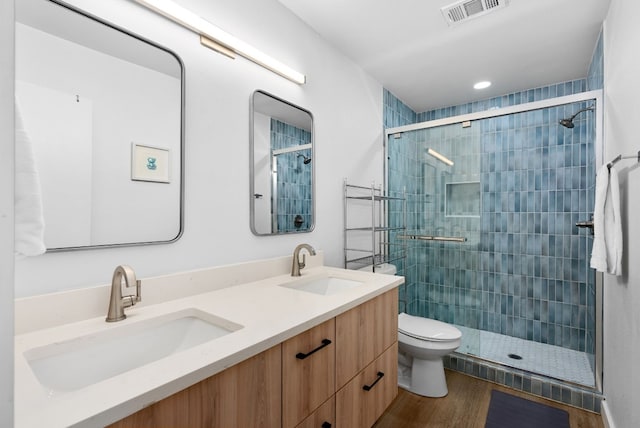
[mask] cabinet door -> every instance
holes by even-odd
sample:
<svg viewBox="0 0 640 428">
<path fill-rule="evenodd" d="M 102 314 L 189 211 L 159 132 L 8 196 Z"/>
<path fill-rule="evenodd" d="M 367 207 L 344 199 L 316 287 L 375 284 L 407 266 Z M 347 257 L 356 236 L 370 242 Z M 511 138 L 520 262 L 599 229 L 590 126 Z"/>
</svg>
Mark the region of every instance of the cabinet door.
<svg viewBox="0 0 640 428">
<path fill-rule="evenodd" d="M 283 398 L 282 407 L 283 427 L 288 428 L 296 426 L 335 393 L 335 318 L 298 335 L 282 343 L 282 372 Z"/>
<path fill-rule="evenodd" d="M 336 317 L 336 384 L 338 389 L 354 377 L 357 373 L 369 364 L 397 340 L 398 289 L 395 288 Z"/>
<path fill-rule="evenodd" d="M 335 396 L 333 396 L 310 415 L 301 423 L 296 428 L 336 428 L 335 415 Z"/>
<path fill-rule="evenodd" d="M 397 375 L 397 341 L 384 352 L 381 356 L 368 366 L 354 378 L 343 388 L 336 393 L 336 414 L 337 426 L 343 428 L 370 428 L 395 398 L 398 392 Z"/>
<path fill-rule="evenodd" d="M 281 346 L 278 345 L 270 349 L 154 404 L 115 423 L 111 427 L 125 428 L 162 427 L 188 427 L 192 428 L 203 427 L 262 427 L 266 428 L 279 427 L 281 423 Z"/>
</svg>

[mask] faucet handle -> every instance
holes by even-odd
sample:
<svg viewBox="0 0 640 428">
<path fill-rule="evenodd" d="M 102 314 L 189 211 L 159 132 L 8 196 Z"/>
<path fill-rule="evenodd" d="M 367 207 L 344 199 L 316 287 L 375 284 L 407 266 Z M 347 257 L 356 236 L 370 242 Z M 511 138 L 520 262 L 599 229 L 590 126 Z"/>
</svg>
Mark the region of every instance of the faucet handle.
<svg viewBox="0 0 640 428">
<path fill-rule="evenodd" d="M 302 261 L 301 263 L 298 259 L 298 265 L 300 269 L 302 269 L 306 267 L 306 255 L 304 254 L 302 254 Z"/>
<path fill-rule="evenodd" d="M 122 297 L 122 304 L 123 308 L 127 308 L 135 305 L 136 303 L 141 301 L 141 280 L 136 280 L 136 294 L 134 295 L 127 295 Z"/>
</svg>

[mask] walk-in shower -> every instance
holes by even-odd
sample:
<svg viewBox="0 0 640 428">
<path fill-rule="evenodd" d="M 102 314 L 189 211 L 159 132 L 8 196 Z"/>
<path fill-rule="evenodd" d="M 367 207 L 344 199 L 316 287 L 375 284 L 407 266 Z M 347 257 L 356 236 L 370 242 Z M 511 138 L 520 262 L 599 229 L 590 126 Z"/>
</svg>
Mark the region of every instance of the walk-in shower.
<svg viewBox="0 0 640 428">
<path fill-rule="evenodd" d="M 402 290 L 407 304 L 399 309 L 411 314 L 436 319 L 459 326 L 463 333 L 463 343 L 457 353 L 507 368 L 596 391 L 600 388 L 599 360 L 601 328 L 600 292 L 595 273 L 588 265 L 593 239 L 588 229 L 576 227 L 576 223 L 590 219 L 593 210 L 596 167 L 602 163 L 600 90 L 388 129 L 386 135 L 385 175 L 388 194 L 394 196 L 407 189 L 407 235 L 440 238 L 429 240 L 413 239 L 407 242 L 407 258 L 397 267 L 407 282 Z M 395 242 L 403 237 L 391 234 L 390 239 Z"/>
</svg>

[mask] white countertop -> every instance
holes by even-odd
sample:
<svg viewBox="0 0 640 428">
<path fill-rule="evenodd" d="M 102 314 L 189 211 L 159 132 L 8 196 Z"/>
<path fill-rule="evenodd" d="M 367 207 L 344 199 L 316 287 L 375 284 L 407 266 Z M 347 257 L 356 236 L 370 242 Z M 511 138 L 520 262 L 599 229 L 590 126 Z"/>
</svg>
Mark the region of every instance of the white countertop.
<svg viewBox="0 0 640 428">
<path fill-rule="evenodd" d="M 316 267 L 302 271 L 302 278 L 327 275 L 364 282 L 359 286 L 331 295 L 318 295 L 277 285 L 296 279 L 287 274 L 143 307 L 126 308 L 127 319 L 116 323 L 105 323 L 104 316 L 18 335 L 15 342 L 15 427 L 105 426 L 263 351 L 366 301 L 398 286 L 405 281 L 402 277 L 325 267 Z M 23 353 L 31 349 L 143 321 L 165 314 L 192 308 L 241 324 L 243 328 L 225 336 L 169 356 L 125 373 L 74 391 L 50 391 L 39 383 Z"/>
</svg>

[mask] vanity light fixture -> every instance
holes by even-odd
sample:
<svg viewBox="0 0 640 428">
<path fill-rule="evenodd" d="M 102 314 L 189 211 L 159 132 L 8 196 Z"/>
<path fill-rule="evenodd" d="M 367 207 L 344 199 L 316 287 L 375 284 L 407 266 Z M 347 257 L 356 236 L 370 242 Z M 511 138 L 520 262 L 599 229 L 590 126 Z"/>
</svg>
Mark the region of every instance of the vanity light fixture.
<svg viewBox="0 0 640 428">
<path fill-rule="evenodd" d="M 428 148 L 427 153 L 444 163 L 450 166 L 454 166 L 454 162 L 445 156 L 434 150 L 430 148 Z"/>
<path fill-rule="evenodd" d="M 200 35 L 202 44 L 232 58 L 237 54 L 281 76 L 301 85 L 306 82 L 306 76 L 271 57 L 261 51 L 226 32 L 194 13 L 170 0 L 133 0 L 136 2 L 160 14 L 186 28 Z"/>
<path fill-rule="evenodd" d="M 473 87 L 477 90 L 485 89 L 491 86 L 492 82 L 488 81 L 482 81 L 475 83 Z"/>
</svg>

